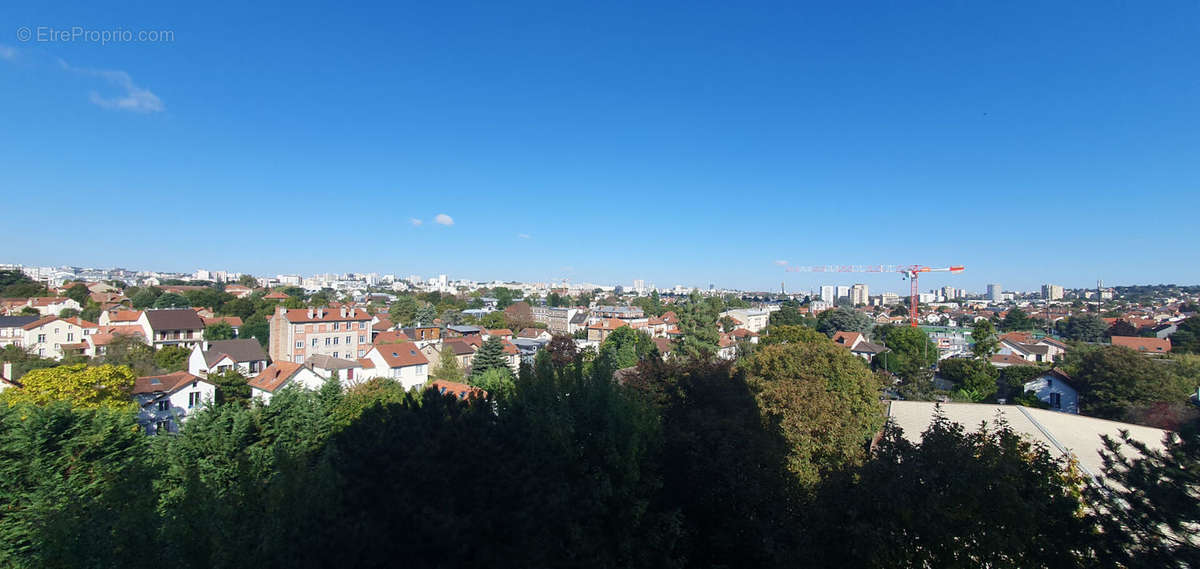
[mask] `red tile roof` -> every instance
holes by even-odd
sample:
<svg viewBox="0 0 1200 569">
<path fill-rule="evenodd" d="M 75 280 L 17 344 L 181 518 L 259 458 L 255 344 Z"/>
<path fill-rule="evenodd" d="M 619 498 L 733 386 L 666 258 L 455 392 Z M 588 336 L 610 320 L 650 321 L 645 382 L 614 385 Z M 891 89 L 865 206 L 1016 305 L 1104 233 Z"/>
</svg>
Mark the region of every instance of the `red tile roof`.
<svg viewBox="0 0 1200 569">
<path fill-rule="evenodd" d="M 485 332 L 490 336 L 501 336 L 499 337 L 508 336 L 513 336 L 513 332 L 509 329 L 489 329 Z"/>
<path fill-rule="evenodd" d="M 1169 353 L 1171 350 L 1171 343 L 1169 338 L 1152 338 L 1119 336 L 1111 336 L 1111 345 L 1127 347 L 1141 352 L 1156 353 Z"/>
<path fill-rule="evenodd" d="M 281 292 L 276 291 L 270 293 L 263 296 L 263 299 L 268 300 L 285 300 L 291 297 Z"/>
<path fill-rule="evenodd" d="M 415 344 L 411 342 L 377 345 L 372 349 L 377 351 L 388 365 L 390 368 L 398 368 L 419 365 L 428 364 L 428 360 L 425 356 Z"/>
<path fill-rule="evenodd" d="M 182 387 L 195 381 L 205 381 L 185 371 L 180 371 L 164 375 L 140 377 L 136 379 L 133 389 L 131 393 L 135 395 L 161 392 L 164 393 L 171 393 Z"/>
<path fill-rule="evenodd" d="M 487 398 L 487 392 L 481 389 L 467 384 L 442 380 L 436 380 L 430 383 L 430 387 L 437 389 L 439 393 L 453 395 L 460 399 L 467 399 L 476 397 L 483 398 Z"/>
<path fill-rule="evenodd" d="M 408 342 L 412 340 L 403 331 L 386 331 L 385 332 L 381 332 L 374 338 L 373 345 L 390 344 Z"/>
<path fill-rule="evenodd" d="M 241 327 L 243 323 L 242 319 L 240 317 L 232 316 L 227 316 L 223 317 L 202 318 L 206 327 L 222 322 L 228 323 L 233 327 Z"/>
<path fill-rule="evenodd" d="M 1030 362 L 1018 356 L 1009 354 L 995 354 L 990 358 L 991 363 L 996 364 L 1021 365 L 1030 365 Z"/>
<path fill-rule="evenodd" d="M 588 326 L 589 329 L 608 330 L 614 330 L 628 325 L 628 323 L 619 319 L 613 318 L 607 318 L 609 319 L 604 319 L 594 324 Z"/>
<path fill-rule="evenodd" d="M 120 322 L 136 322 L 141 316 L 143 311 L 133 310 L 119 310 L 113 313 L 110 313 L 109 319 L 111 323 Z"/>
<path fill-rule="evenodd" d="M 268 366 L 256 376 L 247 382 L 251 387 L 272 393 L 278 389 L 299 371 L 304 365 L 290 362 L 279 361 L 275 362 Z"/>
</svg>

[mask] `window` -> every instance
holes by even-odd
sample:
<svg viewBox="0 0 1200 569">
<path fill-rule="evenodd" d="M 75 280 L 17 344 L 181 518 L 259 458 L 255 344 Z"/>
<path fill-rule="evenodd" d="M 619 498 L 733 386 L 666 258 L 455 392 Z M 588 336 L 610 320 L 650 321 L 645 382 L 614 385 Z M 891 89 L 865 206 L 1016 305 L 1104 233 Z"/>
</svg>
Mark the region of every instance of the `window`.
<svg viewBox="0 0 1200 569">
<path fill-rule="evenodd" d="M 360 322 L 359 324 L 359 328 L 360 330 L 364 330 L 366 325 L 365 326 L 365 322 Z"/>
<path fill-rule="evenodd" d="M 328 346 L 331 344 L 331 339 L 329 338 L 325 338 L 325 345 Z"/>
<path fill-rule="evenodd" d="M 332 340 L 333 345 L 338 345 L 339 342 L 339 338 L 337 337 L 333 337 Z"/>
<path fill-rule="evenodd" d="M 201 397 L 201 393 L 197 391 L 198 392 L 192 392 L 188 394 L 188 409 L 194 408 L 202 404 Z"/>
<path fill-rule="evenodd" d="M 338 322 L 334 322 L 332 325 L 332 330 L 334 331 L 338 331 L 340 323 Z"/>
<path fill-rule="evenodd" d="M 336 351 L 332 353 L 332 357 L 336 359 L 337 358 L 339 357 L 339 352 Z"/>
<path fill-rule="evenodd" d="M 314 348 L 315 347 L 318 345 L 318 338 L 312 338 L 311 340 L 311 344 Z"/>
<path fill-rule="evenodd" d="M 157 409 L 160 411 L 165 411 L 169 410 L 170 406 L 170 400 L 164 399 L 157 402 Z"/>
<path fill-rule="evenodd" d="M 359 335 L 358 341 L 360 342 L 358 343 L 365 343 L 365 335 Z"/>
<path fill-rule="evenodd" d="M 346 336 L 345 339 L 345 343 L 349 345 L 350 344 L 352 343 L 352 336 Z"/>
<path fill-rule="evenodd" d="M 157 421 L 155 432 L 158 433 L 170 433 L 170 421 Z"/>
<path fill-rule="evenodd" d="M 303 348 L 304 346 L 304 345 L 303 341 L 297 341 L 296 344 L 296 348 Z"/>
<path fill-rule="evenodd" d="M 1049 397 L 1050 401 L 1050 406 L 1055 409 L 1061 409 L 1061 393 L 1051 393 Z"/>
<path fill-rule="evenodd" d="M 294 363 L 303 363 L 303 356 L 297 355 L 295 356 L 294 357 Z"/>
<path fill-rule="evenodd" d="M 74 337 L 73 333 L 68 333 L 67 336 L 67 340 L 68 342 L 72 342 L 74 338 Z"/>
<path fill-rule="evenodd" d="M 44 334 L 39 334 L 37 337 L 37 342 L 40 343 L 44 343 L 46 340 L 46 335 Z"/>
<path fill-rule="evenodd" d="M 346 379 L 349 380 L 353 380 L 354 370 L 353 368 L 350 368 L 346 370 Z"/>
</svg>

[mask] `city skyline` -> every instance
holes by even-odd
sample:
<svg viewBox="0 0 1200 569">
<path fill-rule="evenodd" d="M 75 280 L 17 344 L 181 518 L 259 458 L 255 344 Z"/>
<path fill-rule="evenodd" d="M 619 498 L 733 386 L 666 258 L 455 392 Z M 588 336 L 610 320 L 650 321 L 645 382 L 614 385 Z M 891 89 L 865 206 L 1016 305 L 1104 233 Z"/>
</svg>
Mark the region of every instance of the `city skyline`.
<svg viewBox="0 0 1200 569">
<path fill-rule="evenodd" d="M 393 271 L 379 270 L 319 271 L 310 273 L 290 272 L 234 271 L 223 269 L 197 267 L 190 270 L 163 270 L 151 267 L 121 266 L 104 267 L 84 264 L 55 265 L 16 263 L 0 263 L 0 267 L 45 268 L 55 269 L 69 267 L 84 270 L 114 271 L 121 270 L 137 273 L 147 273 L 183 275 L 200 280 L 212 280 L 196 277 L 201 271 L 227 274 L 227 282 L 233 282 L 239 274 L 249 274 L 257 278 L 298 277 L 302 279 L 314 277 L 338 277 L 351 274 L 357 278 L 389 276 L 401 281 L 418 277 L 422 283 L 436 280 L 440 277 L 447 277 L 450 282 L 465 281 L 479 283 L 562 284 L 558 281 L 543 279 L 524 280 L 499 277 L 475 277 L 435 272 Z M 810 294 L 823 299 L 825 288 L 836 298 L 853 297 L 856 286 L 865 285 L 871 297 L 886 293 L 906 297 L 910 291 L 906 281 L 902 281 L 903 286 L 887 287 L 887 277 L 891 273 L 875 274 L 822 273 L 818 277 L 819 283 L 810 288 L 785 288 L 788 294 Z M 962 294 L 986 298 L 992 296 L 992 287 L 998 286 L 997 292 L 1040 293 L 1044 295 L 1048 286 L 1057 289 L 1060 298 L 1063 290 L 1093 290 L 1100 286 L 1104 287 L 1172 284 L 1191 287 L 1191 283 L 1115 283 L 1098 281 L 1089 286 L 1068 286 L 1052 281 L 1045 281 L 1030 289 L 1006 287 L 1001 283 L 988 282 L 978 291 L 952 283 L 927 286 L 923 283 L 919 290 L 923 294 L 944 292 L 950 288 Z M 637 290 L 640 285 L 647 290 L 667 291 L 680 286 L 690 289 L 706 290 L 709 286 L 671 281 L 660 283 L 644 279 L 634 278 L 623 281 L 593 281 L 569 280 L 570 285 L 590 284 L 600 286 L 621 286 L 627 290 Z M 716 289 L 749 292 L 779 292 L 779 288 L 738 288 L 710 282 Z M 864 281 L 883 280 L 885 284 L 877 286 Z M 922 282 L 931 283 L 930 278 Z"/>
<path fill-rule="evenodd" d="M 300 4 L 285 12 L 248 4 L 231 16 L 179 5 L 97 6 L 77 1 L 48 18 L 35 5 L 11 6 L 0 35 L 0 96 L 13 136 L 0 139 L 0 180 L 10 212 L 5 248 L 18 263 L 152 266 L 181 271 L 207 265 L 288 273 L 417 267 L 476 277 L 629 283 L 632 279 L 765 290 L 814 288 L 820 277 L 783 273 L 777 261 L 798 265 L 874 263 L 966 264 L 964 275 L 931 277 L 927 289 L 949 285 L 976 291 L 996 280 L 1029 291 L 1048 281 L 1085 288 L 1100 278 L 1113 283 L 1200 282 L 1200 265 L 1186 262 L 1187 249 L 1161 245 L 1197 242 L 1200 229 L 1170 217 L 1200 207 L 1195 175 L 1198 83 L 1180 81 L 1200 43 L 1191 6 L 1058 5 L 879 6 L 864 20 L 851 7 L 767 5 L 755 11 L 732 6 L 543 7 L 532 4 L 476 6 L 464 11 L 429 5 L 336 11 Z M 22 39 L 21 31 L 73 26 L 170 31 L 170 42 L 110 42 Z M 903 289 L 884 275 L 856 278 L 875 288 Z M 261 41 L 263 21 L 277 22 L 290 33 Z M 390 21 L 389 33 L 361 32 Z"/>
</svg>

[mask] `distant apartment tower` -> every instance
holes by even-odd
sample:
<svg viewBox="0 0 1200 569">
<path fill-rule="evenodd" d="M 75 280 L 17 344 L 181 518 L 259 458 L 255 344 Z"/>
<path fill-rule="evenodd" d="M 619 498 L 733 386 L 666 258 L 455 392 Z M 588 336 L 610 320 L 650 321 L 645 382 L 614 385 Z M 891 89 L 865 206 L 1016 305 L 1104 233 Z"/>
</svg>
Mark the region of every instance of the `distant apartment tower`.
<svg viewBox="0 0 1200 569">
<path fill-rule="evenodd" d="M 987 295 L 989 300 L 994 301 L 998 301 L 1002 300 L 1002 287 L 1000 283 L 987 284 Z"/>
<path fill-rule="evenodd" d="M 822 285 L 820 288 L 820 299 L 824 302 L 832 305 L 835 300 L 835 287 L 831 285 Z"/>
<path fill-rule="evenodd" d="M 856 305 L 865 305 L 869 304 L 869 290 L 868 285 L 860 283 L 853 285 L 850 289 L 850 296 L 852 304 Z"/>
<path fill-rule="evenodd" d="M 959 290 L 952 286 L 946 286 L 941 289 L 943 297 L 947 300 L 951 300 L 959 298 Z"/>
<path fill-rule="evenodd" d="M 840 300 L 840 299 L 849 297 L 850 287 L 845 285 L 836 285 L 836 299 Z"/>
<path fill-rule="evenodd" d="M 371 324 L 372 316 L 362 309 L 342 307 L 336 308 L 315 308 L 287 309 L 278 305 L 270 323 L 269 355 L 274 362 L 304 363 L 309 356 L 320 354 L 337 358 L 354 360 L 363 357 L 371 346 Z"/>
<path fill-rule="evenodd" d="M 1061 300 L 1064 296 L 1064 289 L 1061 285 L 1045 284 L 1042 287 L 1042 298 L 1046 300 Z"/>
<path fill-rule="evenodd" d="M 887 292 L 882 294 L 880 298 L 882 305 L 886 306 L 890 306 L 895 305 L 900 303 L 899 295 L 894 293 Z"/>
<path fill-rule="evenodd" d="M 646 290 L 645 281 L 641 279 L 635 279 L 633 282 L 633 288 L 636 292 L 640 294 Z"/>
</svg>

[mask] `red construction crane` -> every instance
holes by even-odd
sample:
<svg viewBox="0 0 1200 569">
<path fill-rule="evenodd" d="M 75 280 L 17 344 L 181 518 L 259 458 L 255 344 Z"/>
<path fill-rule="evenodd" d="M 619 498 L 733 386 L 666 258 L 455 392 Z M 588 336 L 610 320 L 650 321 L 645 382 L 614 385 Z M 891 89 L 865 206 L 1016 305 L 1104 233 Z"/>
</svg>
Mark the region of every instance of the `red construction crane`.
<svg viewBox="0 0 1200 569">
<path fill-rule="evenodd" d="M 910 325 L 915 328 L 918 324 L 918 300 L 919 294 L 918 277 L 919 273 L 936 272 L 945 272 L 956 273 L 961 272 L 966 268 L 960 265 L 947 267 L 935 268 L 919 265 L 826 265 L 822 266 L 790 266 L 785 269 L 789 272 L 812 272 L 819 273 L 836 272 L 859 273 L 872 273 L 899 272 L 911 281 L 910 314 Z"/>
</svg>

